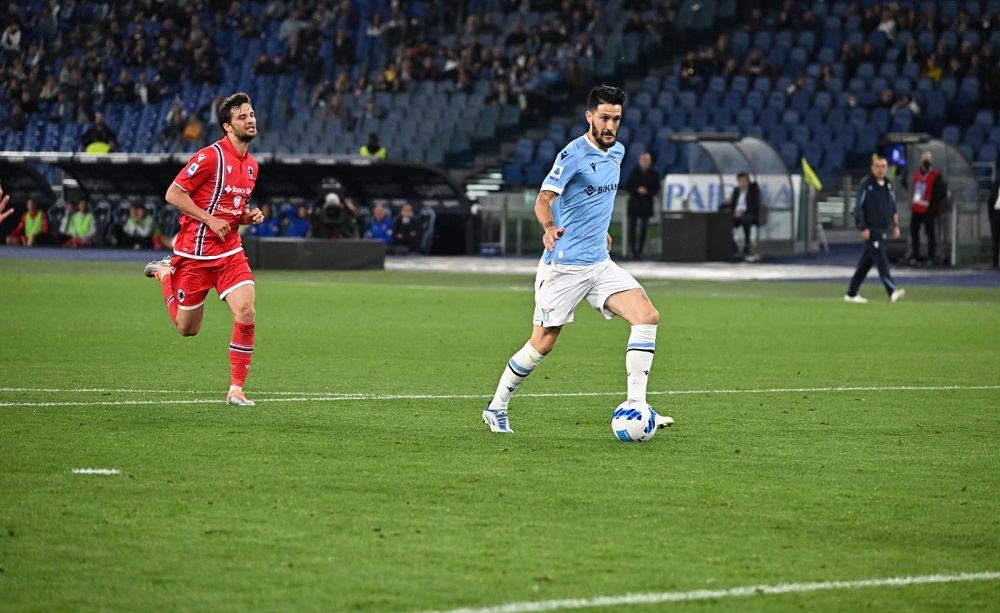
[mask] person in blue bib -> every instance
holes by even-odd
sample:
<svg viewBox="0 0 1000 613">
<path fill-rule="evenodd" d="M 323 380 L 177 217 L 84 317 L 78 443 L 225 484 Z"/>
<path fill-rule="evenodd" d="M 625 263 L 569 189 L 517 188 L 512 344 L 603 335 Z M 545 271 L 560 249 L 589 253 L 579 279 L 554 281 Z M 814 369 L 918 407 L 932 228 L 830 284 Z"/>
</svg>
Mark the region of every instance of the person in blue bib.
<svg viewBox="0 0 1000 613">
<path fill-rule="evenodd" d="M 536 274 L 533 329 L 529 340 L 507 363 L 493 398 L 483 410 L 482 417 L 492 432 L 512 433 L 507 413 L 509 401 L 515 390 L 551 351 L 564 325 L 573 321 L 575 307 L 584 299 L 607 319 L 620 316 L 632 326 L 625 354 L 627 398 L 645 403 L 648 377 L 654 354 L 659 314 L 638 282 L 610 259 L 611 238 L 608 231 L 620 178 L 620 167 L 625 153 L 624 146 L 616 141 L 626 95 L 617 87 L 601 85 L 590 90 L 585 116 L 590 128 L 559 152 L 537 196 L 534 211 L 543 231 L 543 250 Z M 657 426 L 671 425 L 673 418 L 657 415 Z"/>
</svg>

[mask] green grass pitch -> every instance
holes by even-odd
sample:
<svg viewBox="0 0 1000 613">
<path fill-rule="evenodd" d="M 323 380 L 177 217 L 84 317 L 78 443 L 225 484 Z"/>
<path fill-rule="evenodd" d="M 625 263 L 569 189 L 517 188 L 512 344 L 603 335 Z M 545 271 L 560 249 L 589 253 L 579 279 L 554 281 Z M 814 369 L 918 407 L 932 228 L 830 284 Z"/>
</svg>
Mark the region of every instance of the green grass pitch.
<svg viewBox="0 0 1000 613">
<path fill-rule="evenodd" d="M 911 286 L 905 301 L 891 306 L 870 280 L 868 306 L 841 302 L 845 284 L 645 282 L 662 316 L 650 385 L 652 405 L 678 422 L 646 444 L 621 444 L 610 431 L 610 414 L 624 396 L 626 323 L 604 320 L 583 304 L 551 353 L 519 390 L 509 410 L 516 435 L 492 435 L 479 419 L 506 361 L 530 333 L 531 277 L 387 272 L 258 272 L 256 348 L 247 391 L 256 408 L 225 406 L 231 315 L 212 293 L 200 336 L 182 339 L 171 327 L 157 285 L 134 264 L 0 260 L 0 611 L 450 611 L 460 608 L 500 611 L 507 604 L 788 584 L 1000 572 L 1000 292 Z M 862 587 L 651 604 L 587 601 L 588 611 L 997 611 L 1000 579 Z M 76 468 L 114 468 L 118 475 L 74 475 Z"/>
</svg>

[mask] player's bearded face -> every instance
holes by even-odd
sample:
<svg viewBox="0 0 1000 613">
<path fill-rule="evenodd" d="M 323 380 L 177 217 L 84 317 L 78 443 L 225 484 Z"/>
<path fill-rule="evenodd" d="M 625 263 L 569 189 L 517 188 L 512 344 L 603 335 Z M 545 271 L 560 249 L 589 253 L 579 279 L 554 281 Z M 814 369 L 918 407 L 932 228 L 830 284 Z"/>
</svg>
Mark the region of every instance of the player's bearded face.
<svg viewBox="0 0 1000 613">
<path fill-rule="evenodd" d="M 257 135 L 257 131 L 255 115 L 253 109 L 248 105 L 244 104 L 237 110 L 233 112 L 232 119 L 230 123 L 235 137 L 243 142 L 249 143 Z"/>
<path fill-rule="evenodd" d="M 594 112 L 588 111 L 588 120 L 590 124 L 590 134 L 593 142 L 606 151 L 616 143 L 616 137 L 622 115 L 621 105 L 600 104 Z"/>
</svg>

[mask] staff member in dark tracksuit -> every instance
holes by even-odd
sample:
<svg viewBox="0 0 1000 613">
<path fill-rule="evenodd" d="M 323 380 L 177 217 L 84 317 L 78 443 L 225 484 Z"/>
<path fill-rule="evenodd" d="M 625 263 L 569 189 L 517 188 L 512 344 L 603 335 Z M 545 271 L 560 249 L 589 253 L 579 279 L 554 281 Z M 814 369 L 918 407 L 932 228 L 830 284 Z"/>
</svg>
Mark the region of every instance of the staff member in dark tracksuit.
<svg viewBox="0 0 1000 613">
<path fill-rule="evenodd" d="M 900 236 L 895 193 L 890 182 L 885 177 L 888 166 L 886 158 L 882 156 L 874 156 L 871 166 L 871 174 L 860 183 L 855 212 L 856 224 L 866 245 L 844 299 L 848 302 L 863 304 L 869 302 L 858 294 L 859 289 L 874 263 L 891 302 L 895 303 L 905 295 L 905 290 L 897 286 L 891 277 L 886 250 L 887 232 L 891 232 L 893 239 Z"/>
</svg>

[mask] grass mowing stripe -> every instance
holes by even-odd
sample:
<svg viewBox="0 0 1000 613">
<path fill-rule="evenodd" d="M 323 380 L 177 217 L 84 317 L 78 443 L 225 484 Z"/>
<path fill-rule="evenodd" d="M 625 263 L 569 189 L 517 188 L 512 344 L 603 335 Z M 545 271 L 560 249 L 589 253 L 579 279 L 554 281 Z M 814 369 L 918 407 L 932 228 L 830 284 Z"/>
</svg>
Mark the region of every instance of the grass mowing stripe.
<svg viewBox="0 0 1000 613">
<path fill-rule="evenodd" d="M 861 580 L 746 586 L 722 590 L 696 590 L 685 592 L 674 592 L 635 594 L 620 596 L 606 596 L 582 599 L 571 599 L 513 603 L 483 608 L 467 608 L 426 612 L 431 613 L 535 613 L 548 611 L 567 610 L 627 605 L 637 605 L 708 600 L 765 595 L 778 595 L 833 590 L 859 589 L 877 587 L 902 587 L 914 585 L 999 580 L 1000 572 L 979 572 L 948 575 L 933 575 Z"/>
<path fill-rule="evenodd" d="M 649 392 L 648 395 L 759 394 L 784 393 L 832 393 L 866 391 L 875 392 L 898 391 L 963 391 L 1000 389 L 1000 385 L 983 385 L 979 386 L 863 386 L 841 387 L 735 389 L 695 390 L 678 390 L 659 392 Z M 374 401 L 383 400 L 456 400 L 489 398 L 484 394 L 456 394 L 450 395 L 428 394 L 371 394 L 351 393 L 324 395 L 319 393 L 279 392 L 259 392 L 254 395 L 265 397 L 269 394 L 299 394 L 292 397 L 264 398 L 268 401 L 285 403 L 302 402 Z M 110 401 L 92 402 L 2 402 L 0 407 L 12 407 L 33 408 L 64 406 L 123 406 L 185 404 L 213 404 L 223 402 L 217 398 L 210 399 Z M 49 393 L 78 392 L 88 391 L 98 393 L 189 393 L 200 394 L 213 392 L 170 392 L 163 390 L 107 389 L 74 390 L 62 389 L 0 388 L 0 391 L 11 391 Z M 521 393 L 518 397 L 548 398 L 567 397 L 598 397 L 619 395 L 620 391 L 610 392 L 528 393 Z"/>
</svg>

